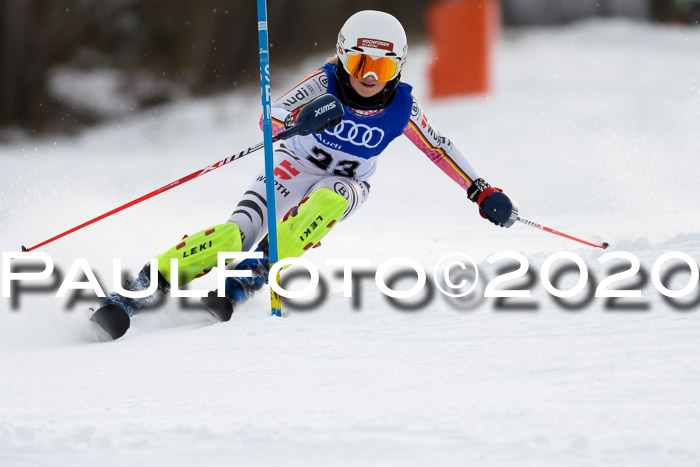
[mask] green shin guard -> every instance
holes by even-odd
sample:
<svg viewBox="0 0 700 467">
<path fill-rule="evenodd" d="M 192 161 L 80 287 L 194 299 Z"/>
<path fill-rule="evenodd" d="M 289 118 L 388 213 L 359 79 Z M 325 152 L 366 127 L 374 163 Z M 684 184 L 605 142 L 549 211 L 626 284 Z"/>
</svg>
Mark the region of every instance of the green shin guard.
<svg viewBox="0 0 700 467">
<path fill-rule="evenodd" d="M 318 245 L 320 241 L 338 222 L 347 208 L 348 203 L 343 197 L 328 189 L 320 189 L 315 191 L 293 208 L 277 223 L 278 239 L 278 260 L 294 257 L 298 257 L 311 248 Z M 248 299 L 267 282 L 269 271 L 269 253 L 268 236 L 266 235 L 257 247 L 267 256 L 257 260 L 251 260 L 245 267 L 251 270 L 255 275 L 249 279 L 228 278 L 226 282 L 226 298 L 217 296 L 216 292 L 211 292 L 202 301 L 212 314 L 222 321 L 230 319 L 234 307 Z M 278 316 L 282 315 L 280 296 L 272 292 L 271 312 Z"/>
<path fill-rule="evenodd" d="M 322 188 L 313 192 L 298 205 L 287 213 L 282 220 L 278 222 L 278 241 L 279 259 L 294 257 L 300 257 L 303 253 L 311 248 L 319 245 L 320 241 L 338 222 L 347 208 L 349 202 L 338 194 L 328 189 Z"/>
<path fill-rule="evenodd" d="M 219 252 L 240 252 L 242 248 L 242 242 L 239 229 L 236 224 L 228 222 L 224 224 L 218 225 L 186 237 L 179 243 L 165 252 L 155 257 L 158 261 L 158 269 L 160 273 L 168 282 L 172 284 L 171 271 L 171 259 L 178 259 L 178 284 L 183 285 L 209 272 L 212 268 L 217 266 Z"/>
</svg>

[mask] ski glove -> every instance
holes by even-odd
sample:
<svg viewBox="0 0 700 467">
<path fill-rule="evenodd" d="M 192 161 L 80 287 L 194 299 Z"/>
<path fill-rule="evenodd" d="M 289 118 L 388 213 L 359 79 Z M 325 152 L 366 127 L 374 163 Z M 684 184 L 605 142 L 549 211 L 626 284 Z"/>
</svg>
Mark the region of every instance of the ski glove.
<svg viewBox="0 0 700 467">
<path fill-rule="evenodd" d="M 503 227 L 509 227 L 513 225 L 518 216 L 518 208 L 515 202 L 499 188 L 492 187 L 481 178 L 473 181 L 467 192 L 468 198 L 479 206 L 479 212 L 481 216 L 496 225 Z"/>
<path fill-rule="evenodd" d="M 321 132 L 329 128 L 337 125 L 341 123 L 342 119 L 342 117 L 338 117 L 334 119 L 333 119 L 316 131 L 317 132 Z"/>
<path fill-rule="evenodd" d="M 325 94 L 320 96 L 304 106 L 288 114 L 284 122 L 285 129 L 298 128 L 298 134 L 305 135 L 315 132 L 321 132 L 340 123 L 344 112 L 341 102 L 331 94 Z"/>
</svg>

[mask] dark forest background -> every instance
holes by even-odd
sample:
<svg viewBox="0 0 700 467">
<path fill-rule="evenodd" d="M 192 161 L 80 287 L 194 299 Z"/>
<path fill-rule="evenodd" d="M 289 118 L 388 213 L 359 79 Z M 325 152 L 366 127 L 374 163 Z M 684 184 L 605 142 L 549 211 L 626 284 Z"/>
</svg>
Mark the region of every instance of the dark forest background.
<svg viewBox="0 0 700 467">
<path fill-rule="evenodd" d="M 53 71 L 60 67 L 80 70 L 101 69 L 119 69 L 124 77 L 120 86 L 130 88 L 138 109 L 169 102 L 178 92 L 197 96 L 221 92 L 240 86 L 251 86 L 258 82 L 258 58 L 256 1 L 247 0 L 0 0 L 0 128 L 13 127 L 35 132 L 46 131 L 70 131 L 99 122 L 103 116 L 76 107 L 51 93 L 48 84 Z M 333 52 L 337 31 L 349 15 L 363 9 L 383 9 L 399 18 L 414 43 L 425 39 L 424 11 L 432 0 L 364 0 L 342 1 L 320 0 L 268 0 L 269 37 L 273 80 L 275 68 L 293 65 L 295 60 L 314 53 Z M 658 19 L 673 19 L 675 0 L 650 0 L 649 16 Z M 514 26 L 519 20 L 515 6 L 519 0 L 501 0 L 504 22 Z M 611 13 L 603 7 L 612 1 L 600 0 L 599 14 Z M 143 76 L 149 76 L 151 85 L 143 86 Z"/>
</svg>

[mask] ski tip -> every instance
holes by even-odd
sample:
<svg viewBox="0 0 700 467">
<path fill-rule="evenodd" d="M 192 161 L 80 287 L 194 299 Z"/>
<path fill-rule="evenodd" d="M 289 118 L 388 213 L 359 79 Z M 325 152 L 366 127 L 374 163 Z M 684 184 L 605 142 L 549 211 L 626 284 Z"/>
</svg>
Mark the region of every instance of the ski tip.
<svg viewBox="0 0 700 467">
<path fill-rule="evenodd" d="M 609 247 L 609 243 L 605 242 L 602 243 L 602 248 L 605 249 L 607 249 Z"/>
<path fill-rule="evenodd" d="M 28 252 L 29 250 L 26 246 L 22 245 L 21 247 L 21 251 L 24 252 Z"/>
<path fill-rule="evenodd" d="M 232 303 L 226 298 L 217 296 L 217 291 L 210 291 L 206 297 L 202 297 L 200 301 L 206 308 L 209 312 L 221 322 L 226 322 L 230 320 L 234 311 Z"/>
<path fill-rule="evenodd" d="M 126 333 L 130 326 L 130 318 L 126 310 L 119 306 L 113 303 L 108 303 L 96 309 L 90 318 L 90 320 L 98 324 L 102 329 L 108 333 L 113 340 L 119 339 L 121 337 Z"/>
</svg>

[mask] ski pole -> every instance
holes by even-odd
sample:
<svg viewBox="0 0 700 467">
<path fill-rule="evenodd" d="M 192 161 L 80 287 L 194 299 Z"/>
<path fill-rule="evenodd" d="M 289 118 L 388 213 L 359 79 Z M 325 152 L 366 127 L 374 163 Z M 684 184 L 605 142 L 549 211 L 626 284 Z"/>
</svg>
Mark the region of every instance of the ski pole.
<svg viewBox="0 0 700 467">
<path fill-rule="evenodd" d="M 329 94 L 324 94 L 303 107 L 297 116 L 296 125 L 277 134 L 273 141 L 284 140 L 295 135 L 306 135 L 323 128 L 343 115 L 342 105 L 335 97 Z M 22 246 L 22 251 L 31 251 L 41 247 L 128 208 L 217 169 L 235 160 L 239 159 L 264 147 L 264 141 L 190 174 L 120 206 L 68 230 L 48 239 L 29 248 Z"/>
<path fill-rule="evenodd" d="M 263 143 L 261 142 L 237 154 L 230 156 L 204 168 L 179 179 L 107 212 L 40 243 L 29 248 L 22 246 L 22 251 L 31 251 L 41 247 L 90 225 L 119 212 L 185 183 L 221 167 L 233 161 L 258 150 L 263 147 Z"/>
<path fill-rule="evenodd" d="M 535 228 L 557 235 L 588 245 L 594 247 L 603 249 L 607 249 L 609 245 L 606 241 L 601 244 L 592 243 L 570 235 L 556 230 L 533 221 L 524 218 L 519 216 L 516 220 Z"/>
</svg>

